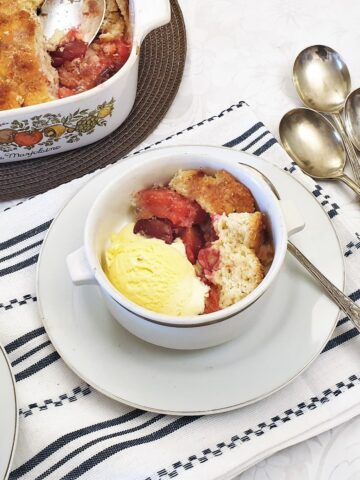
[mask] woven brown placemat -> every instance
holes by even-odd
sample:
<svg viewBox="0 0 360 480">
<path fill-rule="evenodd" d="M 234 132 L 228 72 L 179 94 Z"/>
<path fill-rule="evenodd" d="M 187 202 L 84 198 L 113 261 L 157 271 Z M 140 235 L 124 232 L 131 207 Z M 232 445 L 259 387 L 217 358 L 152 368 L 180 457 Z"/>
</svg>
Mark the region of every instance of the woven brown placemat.
<svg viewBox="0 0 360 480">
<path fill-rule="evenodd" d="M 112 163 L 128 153 L 146 138 L 160 122 L 169 108 L 177 92 L 182 77 L 186 54 L 186 36 L 185 27 L 181 10 L 176 0 L 171 0 L 171 22 L 151 32 L 145 39 L 141 48 L 137 94 L 134 106 L 127 120 L 113 133 L 101 140 L 88 146 L 60 154 L 18 162 L 0 164 L 0 200 L 8 200 L 36 195 L 76 178 Z"/>
</svg>

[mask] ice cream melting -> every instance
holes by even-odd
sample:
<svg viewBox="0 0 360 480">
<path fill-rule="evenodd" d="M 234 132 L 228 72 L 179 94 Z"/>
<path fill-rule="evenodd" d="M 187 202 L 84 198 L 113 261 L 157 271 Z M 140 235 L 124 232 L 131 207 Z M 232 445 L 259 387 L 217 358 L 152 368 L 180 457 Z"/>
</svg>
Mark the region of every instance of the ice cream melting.
<svg viewBox="0 0 360 480">
<path fill-rule="evenodd" d="M 194 267 L 187 258 L 183 242 L 179 238 L 170 245 L 157 238 L 147 238 L 138 233 L 134 234 L 134 223 L 130 223 L 118 233 L 114 233 L 111 237 L 111 245 L 105 250 L 104 269 L 112 285 L 131 301 L 143 307 L 156 312 L 176 316 L 197 315 L 203 313 L 205 308 L 205 301 L 210 288 L 202 282 L 196 274 Z"/>
</svg>

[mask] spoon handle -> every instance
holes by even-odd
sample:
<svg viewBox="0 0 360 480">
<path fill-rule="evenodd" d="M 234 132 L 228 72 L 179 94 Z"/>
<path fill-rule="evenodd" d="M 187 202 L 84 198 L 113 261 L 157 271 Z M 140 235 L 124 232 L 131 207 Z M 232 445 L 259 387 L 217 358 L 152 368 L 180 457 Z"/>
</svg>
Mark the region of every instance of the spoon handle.
<svg viewBox="0 0 360 480">
<path fill-rule="evenodd" d="M 335 303 L 350 319 L 358 330 L 360 330 L 360 307 L 347 296 L 323 275 L 292 242 L 288 241 L 288 249 L 294 256 L 307 270 L 315 279 L 317 279 Z"/>
<path fill-rule="evenodd" d="M 355 183 L 350 177 L 345 174 L 343 174 L 337 178 L 342 181 L 348 186 L 360 197 L 360 188 L 359 184 Z"/>
<path fill-rule="evenodd" d="M 339 113 L 335 113 L 331 115 L 331 116 L 335 124 L 338 131 L 343 139 L 346 150 L 356 183 L 360 185 L 360 164 L 358 159 L 357 154 L 352 144 L 352 143 L 347 135 L 341 115 Z"/>
</svg>

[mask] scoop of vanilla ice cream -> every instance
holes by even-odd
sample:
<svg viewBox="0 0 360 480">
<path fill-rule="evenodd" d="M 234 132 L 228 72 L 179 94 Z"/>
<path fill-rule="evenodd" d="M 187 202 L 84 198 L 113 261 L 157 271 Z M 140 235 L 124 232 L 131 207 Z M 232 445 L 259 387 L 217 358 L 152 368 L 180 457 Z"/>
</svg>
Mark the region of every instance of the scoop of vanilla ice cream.
<svg viewBox="0 0 360 480">
<path fill-rule="evenodd" d="M 104 271 L 115 288 L 130 300 L 143 307 L 156 312 L 176 316 L 195 315 L 203 313 L 205 306 L 205 302 L 209 289 L 196 275 L 194 267 L 187 258 L 184 245 L 179 239 L 170 245 L 159 239 L 145 237 L 140 234 L 133 234 L 134 223 L 130 223 L 118 233 L 111 235 L 111 245 L 105 250 L 104 261 Z"/>
</svg>

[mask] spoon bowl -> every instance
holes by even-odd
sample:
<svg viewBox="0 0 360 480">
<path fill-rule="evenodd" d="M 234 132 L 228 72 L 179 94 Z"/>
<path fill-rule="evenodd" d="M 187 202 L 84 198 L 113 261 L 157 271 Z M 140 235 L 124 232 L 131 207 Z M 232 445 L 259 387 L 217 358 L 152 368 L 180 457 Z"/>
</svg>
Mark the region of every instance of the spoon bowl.
<svg viewBox="0 0 360 480">
<path fill-rule="evenodd" d="M 45 0 L 41 8 L 41 16 L 43 23 L 43 33 L 46 40 L 51 41 L 55 39 L 58 40 L 71 30 L 75 29 L 79 31 L 81 37 L 84 42 L 90 44 L 96 36 L 104 20 L 106 5 L 104 0 Z"/>
<path fill-rule="evenodd" d="M 285 114 L 280 123 L 279 130 L 281 140 L 284 147 L 287 152 L 306 174 L 316 178 L 336 178 L 342 175 L 346 160 L 346 153 L 344 145 L 340 135 L 330 122 L 322 115 L 312 110 L 304 108 L 298 108 L 292 110 Z"/>
<path fill-rule="evenodd" d="M 348 97 L 345 103 L 344 111 L 345 117 L 345 122 L 346 128 L 351 140 L 357 149 L 360 150 L 360 87 L 352 92 Z"/>
<path fill-rule="evenodd" d="M 355 150 L 347 135 L 340 112 L 344 107 L 345 101 L 351 90 L 351 80 L 348 68 L 344 61 L 338 52 L 329 47 L 321 45 L 314 45 L 303 50 L 297 57 L 294 63 L 293 70 L 293 80 L 298 94 L 305 105 L 317 111 L 331 115 L 333 121 L 342 138 L 354 175 L 356 182 L 360 185 L 360 167 Z"/>
<path fill-rule="evenodd" d="M 360 196 L 360 186 L 344 173 L 344 168 L 347 156 L 344 143 L 339 133 L 332 124 L 321 114 L 313 110 L 304 108 L 298 108 L 290 111 L 281 119 L 279 130 L 281 141 L 286 151 L 289 155 L 300 167 L 306 174 L 318 179 L 336 179 L 340 180 L 349 186 L 356 194 Z"/>
<path fill-rule="evenodd" d="M 345 63 L 339 53 L 329 47 L 321 45 L 315 45 L 305 49 L 299 53 L 294 63 L 293 72 L 293 79 L 297 92 L 304 104 L 313 109 L 326 113 L 336 113 L 340 112 L 351 89 L 351 80 L 349 71 Z"/>
</svg>

